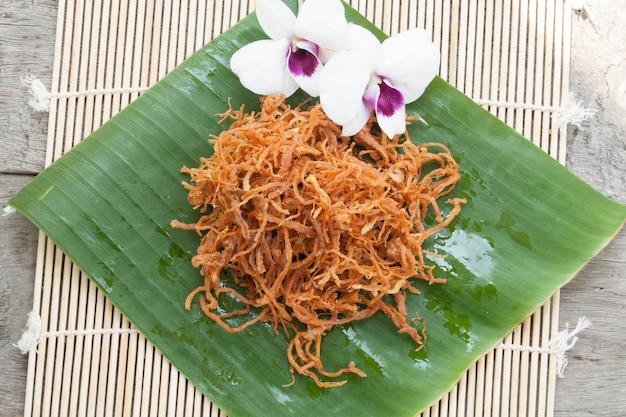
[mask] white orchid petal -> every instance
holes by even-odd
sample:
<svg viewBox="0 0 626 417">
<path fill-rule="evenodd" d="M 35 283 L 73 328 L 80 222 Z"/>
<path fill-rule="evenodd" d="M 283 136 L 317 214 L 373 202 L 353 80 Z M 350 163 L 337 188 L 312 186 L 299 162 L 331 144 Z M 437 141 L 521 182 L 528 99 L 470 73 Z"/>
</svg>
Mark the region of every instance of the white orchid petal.
<svg viewBox="0 0 626 417">
<path fill-rule="evenodd" d="M 323 62 L 327 62 L 329 58 L 337 52 L 346 48 L 348 38 L 347 31 L 348 25 L 345 15 L 345 9 L 340 0 L 305 0 L 299 11 L 294 28 L 294 32 L 297 37 L 307 40 L 316 44 L 320 47 L 318 56 Z"/>
<path fill-rule="evenodd" d="M 436 46 L 430 40 L 426 31 L 422 29 L 413 29 L 393 36 L 385 40 L 382 45 L 383 51 L 383 62 L 376 68 L 376 72 L 379 76 L 391 80 L 393 85 L 403 93 L 406 103 L 416 100 L 423 92 L 438 72 L 440 61 L 440 53 Z"/>
<path fill-rule="evenodd" d="M 383 60 L 383 51 L 381 43 L 372 32 L 357 24 L 350 23 L 348 26 L 348 36 L 349 42 L 348 49 L 361 55 L 367 62 L 370 71 L 373 72 L 376 68 Z"/>
<path fill-rule="evenodd" d="M 392 138 L 396 135 L 404 133 L 406 130 L 406 120 L 405 105 L 402 105 L 401 108 L 397 109 L 396 112 L 390 115 L 385 115 L 378 113 L 376 114 L 377 122 L 382 131 L 390 138 Z"/>
<path fill-rule="evenodd" d="M 367 102 L 373 109 L 376 105 L 380 95 L 380 84 L 370 81 L 365 90 L 363 97 L 363 101 Z"/>
<path fill-rule="evenodd" d="M 370 74 L 363 59 L 357 54 L 347 51 L 336 54 L 323 68 L 318 83 L 320 102 L 325 112 L 334 122 L 344 126 L 353 124 L 362 120 L 364 111 L 363 96 L 370 78 Z"/>
<path fill-rule="evenodd" d="M 296 45 L 295 51 L 292 52 L 289 58 L 289 68 L 293 76 L 310 76 L 316 71 L 321 69 L 322 63 L 318 56 L 319 49 L 317 45 L 308 41 L 298 41 Z"/>
<path fill-rule="evenodd" d="M 318 50 L 319 50 L 318 46 L 314 43 L 313 42 L 304 40 L 300 40 L 295 43 L 296 48 L 299 49 L 303 49 L 316 56 L 317 56 Z"/>
<path fill-rule="evenodd" d="M 404 98 L 402 93 L 391 85 L 387 79 L 380 83 L 378 97 L 375 108 L 377 120 L 380 127 L 390 138 L 398 134 L 403 133 L 406 129 L 406 115 Z"/>
<path fill-rule="evenodd" d="M 359 132 L 365 125 L 369 119 L 373 109 L 364 102 L 362 102 L 361 105 L 356 114 L 353 118 L 342 126 L 342 136 L 351 136 Z"/>
<path fill-rule="evenodd" d="M 388 80 L 383 80 L 378 86 L 378 91 L 375 103 L 376 111 L 377 115 L 389 116 L 393 114 L 405 104 L 404 96 L 398 89 L 393 87 Z"/>
<path fill-rule="evenodd" d="M 322 69 L 322 65 L 317 56 L 306 49 L 303 48 L 291 54 L 289 58 L 288 67 L 292 77 L 299 86 L 308 94 L 313 97 L 318 97 L 318 81 Z"/>
<path fill-rule="evenodd" d="M 257 18 L 261 27 L 268 36 L 272 39 L 290 38 L 294 35 L 293 31 L 296 23 L 296 16 L 282 0 L 256 0 L 256 12 Z"/>
<path fill-rule="evenodd" d="M 298 86 L 289 73 L 287 67 L 287 61 L 290 44 L 288 39 L 280 40 L 262 40 L 253 42 L 238 50 L 231 58 L 230 65 L 233 72 L 238 75 L 243 86 L 255 93 L 261 95 L 275 95 L 284 94 L 289 97 L 297 90 Z"/>
<path fill-rule="evenodd" d="M 296 44 L 297 50 L 290 55 L 288 59 L 288 67 L 291 75 L 299 86 L 312 97 L 318 97 L 318 89 L 317 85 L 319 76 L 322 68 L 322 64 L 317 55 L 318 48 L 316 44 L 308 41 L 301 41 Z"/>
</svg>

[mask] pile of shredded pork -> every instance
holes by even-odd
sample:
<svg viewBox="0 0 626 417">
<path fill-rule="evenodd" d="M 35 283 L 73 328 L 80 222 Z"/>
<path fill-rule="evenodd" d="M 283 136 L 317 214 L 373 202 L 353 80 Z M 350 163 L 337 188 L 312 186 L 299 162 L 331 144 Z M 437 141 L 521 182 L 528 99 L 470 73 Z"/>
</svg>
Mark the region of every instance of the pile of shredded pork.
<svg viewBox="0 0 626 417">
<path fill-rule="evenodd" d="M 334 326 L 370 317 L 381 310 L 401 332 L 412 338 L 419 348 L 425 343 L 424 335 L 407 316 L 406 294 L 419 292 L 410 283 L 415 278 L 433 283 L 445 281 L 434 277 L 433 266 L 426 263 L 423 243 L 427 238 L 448 225 L 460 211 L 464 199 L 452 198 L 445 201 L 445 210 L 440 210 L 441 198 L 451 192 L 460 177 L 457 164 L 446 147 L 438 143 L 413 144 L 406 135 L 390 139 L 379 130 L 374 119 L 354 137 L 340 137 L 341 128 L 329 120 L 319 105 L 290 108 L 281 97 L 263 97 L 261 112 L 245 114 L 243 108 L 226 112 L 222 119 L 233 119 L 232 127 L 213 139 L 214 155 L 202 159 L 199 168 L 182 168 L 192 181 L 183 184 L 188 191 L 188 201 L 203 214 L 194 225 L 172 220 L 173 227 L 196 231 L 202 237 L 197 255 L 192 258 L 193 265 L 201 270 L 205 282 L 185 300 L 188 309 L 197 297 L 204 313 L 227 331 L 237 332 L 257 322 L 269 322 L 277 333 L 282 328 L 289 341 L 287 353 L 291 371 L 311 377 L 319 387 L 333 387 L 346 383 L 341 375 L 347 372 L 366 376 L 353 362 L 338 370 L 327 371 L 322 364 L 321 343 L 324 335 Z M 226 294 L 239 300 L 240 310 L 225 312 L 220 304 Z M 225 285 L 226 270 L 231 270 L 235 285 Z M 435 221 L 425 222 L 427 215 Z"/>
</svg>

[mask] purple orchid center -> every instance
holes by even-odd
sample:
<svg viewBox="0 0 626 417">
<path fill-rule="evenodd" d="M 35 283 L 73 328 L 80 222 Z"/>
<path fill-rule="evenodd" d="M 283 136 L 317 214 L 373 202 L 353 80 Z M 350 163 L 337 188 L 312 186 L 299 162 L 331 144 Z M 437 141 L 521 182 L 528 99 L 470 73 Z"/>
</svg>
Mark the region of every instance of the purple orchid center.
<svg viewBox="0 0 626 417">
<path fill-rule="evenodd" d="M 380 90 L 376 105 L 376 113 L 385 117 L 389 117 L 396 113 L 396 111 L 402 107 L 404 103 L 404 98 L 402 93 L 397 89 L 389 85 L 385 79 L 378 85 Z"/>
<path fill-rule="evenodd" d="M 288 67 L 290 72 L 295 76 L 302 76 L 309 77 L 313 75 L 320 65 L 320 61 L 317 55 L 318 50 L 318 46 L 312 42 L 304 41 L 300 41 L 294 45 L 288 59 Z"/>
</svg>

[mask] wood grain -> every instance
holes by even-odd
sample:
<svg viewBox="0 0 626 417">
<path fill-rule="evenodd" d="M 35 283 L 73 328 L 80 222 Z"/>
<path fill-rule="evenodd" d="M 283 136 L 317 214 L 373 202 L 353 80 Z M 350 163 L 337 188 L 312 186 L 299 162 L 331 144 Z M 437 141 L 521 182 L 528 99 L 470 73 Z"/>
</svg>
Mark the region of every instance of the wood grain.
<svg viewBox="0 0 626 417">
<path fill-rule="evenodd" d="M 555 416 L 596 416 L 601 417 L 616 416 L 624 416 L 626 412 L 626 353 L 624 349 L 626 342 L 626 244 L 626 230 L 623 229 L 605 249 L 581 271 L 577 277 L 561 289 L 561 323 L 569 323 L 574 326 L 579 316 L 587 316 L 593 325 L 581 333 L 578 341 L 574 348 L 568 352 L 568 366 L 565 371 L 565 377 L 557 381 L 556 409 Z"/>
<path fill-rule="evenodd" d="M 57 2 L 52 0 L 3 0 L 0 4 L 0 132 L 2 139 L 0 143 L 0 173 L 25 173 L 34 174 L 42 170 L 45 152 L 48 121 L 48 113 L 35 113 L 27 103 L 28 91 L 19 79 L 33 74 L 49 85 L 54 49 L 54 35 L 56 20 Z"/>
<path fill-rule="evenodd" d="M 33 296 L 33 287 L 38 231 L 29 221 L 18 213 L 0 217 L 0 347 L 0 416 L 12 416 L 23 415 L 27 365 L 27 356 L 23 356 L 13 345 L 20 337 L 24 327 L 26 315 L 32 308 Z M 30 180 L 32 176 L 1 174 L 0 179 L 0 204 L 4 207 L 7 200 Z"/>
<path fill-rule="evenodd" d="M 567 167 L 576 175 L 610 198 L 626 204 L 626 90 L 626 0 L 595 0 L 591 16 L 599 31 L 594 29 L 588 20 L 575 16 L 572 21 L 572 56 L 570 76 L 571 88 L 576 98 L 598 113 L 579 127 L 570 126 L 568 130 Z M 568 354 L 569 359 L 565 377 L 557 381 L 556 409 L 555 416 L 626 416 L 626 319 L 626 230 L 623 229 L 609 245 L 581 271 L 578 276 L 561 290 L 561 323 L 575 323 L 579 316 L 586 314 L 593 326 L 582 333 L 576 345 Z"/>
<path fill-rule="evenodd" d="M 33 74 L 45 81 L 50 79 L 54 47 L 54 36 L 56 17 L 56 0 L 3 0 L 0 4 L 0 202 L 3 208 L 9 198 L 43 168 L 47 134 L 48 113 L 35 113 L 27 103 L 27 91 L 19 78 Z M 26 315 L 32 308 L 38 230 L 26 219 L 17 213 L 0 217 L 0 416 L 23 416 L 26 385 L 27 359 L 13 345 L 20 337 L 26 322 Z"/>
</svg>

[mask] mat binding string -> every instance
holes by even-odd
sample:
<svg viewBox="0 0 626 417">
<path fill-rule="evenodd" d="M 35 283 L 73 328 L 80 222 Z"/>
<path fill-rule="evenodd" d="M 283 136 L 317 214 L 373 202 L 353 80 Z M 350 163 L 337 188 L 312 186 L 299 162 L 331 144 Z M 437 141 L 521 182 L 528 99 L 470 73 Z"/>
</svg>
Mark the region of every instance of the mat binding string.
<svg viewBox="0 0 626 417">
<path fill-rule="evenodd" d="M 567 94 L 563 98 L 560 106 L 552 106 L 528 103 L 512 102 L 494 100 L 474 99 L 476 103 L 482 106 L 547 112 L 551 112 L 554 125 L 556 129 L 572 124 L 580 128 L 582 123 L 595 115 L 596 110 L 584 107 L 582 101 L 577 101 L 571 94 Z M 98 95 L 133 93 L 141 93 L 149 89 L 149 87 L 134 86 L 104 89 L 90 89 L 82 91 L 50 93 L 41 81 L 33 75 L 21 78 L 21 83 L 30 90 L 30 97 L 27 103 L 37 112 L 49 112 L 51 100 Z"/>
<path fill-rule="evenodd" d="M 32 74 L 28 77 L 21 77 L 21 83 L 30 90 L 30 96 L 28 103 L 35 111 L 44 112 L 49 112 L 51 100 L 56 100 L 60 99 L 82 97 L 96 95 L 118 94 L 131 93 L 141 93 L 149 89 L 149 87 L 134 86 L 114 88 L 90 89 L 81 91 L 52 93 L 48 91 L 42 82 Z"/>
<path fill-rule="evenodd" d="M 38 313 L 31 311 L 28 315 L 28 319 L 26 329 L 19 340 L 13 346 L 19 348 L 22 354 L 26 354 L 36 350 L 40 341 L 45 338 L 89 336 L 91 335 L 136 334 L 139 330 L 132 328 L 111 328 L 89 329 L 64 330 L 41 332 L 41 318 Z M 578 334 L 585 329 L 591 326 L 591 322 L 584 316 L 579 318 L 578 322 L 575 328 L 570 331 L 568 325 L 544 346 L 528 346 L 517 344 L 501 343 L 495 347 L 496 349 L 535 353 L 548 354 L 555 356 L 557 364 L 557 374 L 560 378 L 564 376 L 564 371 L 568 363 L 566 355 L 566 352 L 572 348 L 578 340 Z"/>
</svg>

